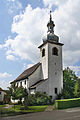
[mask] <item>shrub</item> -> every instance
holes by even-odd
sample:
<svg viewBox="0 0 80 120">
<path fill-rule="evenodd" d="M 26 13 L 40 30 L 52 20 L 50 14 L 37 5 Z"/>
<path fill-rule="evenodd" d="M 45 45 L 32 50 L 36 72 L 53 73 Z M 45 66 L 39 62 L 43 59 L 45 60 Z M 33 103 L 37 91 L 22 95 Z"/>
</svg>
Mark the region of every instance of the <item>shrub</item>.
<svg viewBox="0 0 80 120">
<path fill-rule="evenodd" d="M 55 101 L 55 108 L 58 109 L 63 109 L 75 107 L 80 107 L 80 98 L 76 98 L 72 99 L 68 99 L 58 100 Z"/>
<path fill-rule="evenodd" d="M 34 94 L 30 94 L 28 97 L 28 103 L 29 107 L 31 105 L 36 105 L 36 98 Z"/>
<path fill-rule="evenodd" d="M 3 101 L 0 101 L 0 105 L 3 105 Z"/>
<path fill-rule="evenodd" d="M 42 105 L 51 104 L 52 100 L 50 96 L 48 96 L 44 93 L 37 92 L 34 94 L 30 94 L 28 97 L 28 105 Z"/>
</svg>

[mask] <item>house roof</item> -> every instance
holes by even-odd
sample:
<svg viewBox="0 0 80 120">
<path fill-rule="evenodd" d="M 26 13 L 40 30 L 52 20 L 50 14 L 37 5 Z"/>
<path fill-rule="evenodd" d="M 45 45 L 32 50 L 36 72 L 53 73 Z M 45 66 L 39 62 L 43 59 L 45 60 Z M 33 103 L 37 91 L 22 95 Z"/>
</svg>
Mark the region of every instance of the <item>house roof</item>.
<svg viewBox="0 0 80 120">
<path fill-rule="evenodd" d="M 33 89 L 40 85 L 42 83 L 46 81 L 47 80 L 49 79 L 47 79 L 43 80 L 45 79 L 41 80 L 37 82 L 31 86 L 30 85 L 29 89 Z"/>
<path fill-rule="evenodd" d="M 0 90 L 1 91 L 5 92 L 5 89 L 4 91 L 1 87 Z"/>
<path fill-rule="evenodd" d="M 21 74 L 13 81 L 12 80 L 11 85 L 14 81 L 15 82 L 28 78 L 34 71 L 35 73 L 35 70 L 42 64 L 40 62 L 31 67 L 27 69 Z"/>
</svg>

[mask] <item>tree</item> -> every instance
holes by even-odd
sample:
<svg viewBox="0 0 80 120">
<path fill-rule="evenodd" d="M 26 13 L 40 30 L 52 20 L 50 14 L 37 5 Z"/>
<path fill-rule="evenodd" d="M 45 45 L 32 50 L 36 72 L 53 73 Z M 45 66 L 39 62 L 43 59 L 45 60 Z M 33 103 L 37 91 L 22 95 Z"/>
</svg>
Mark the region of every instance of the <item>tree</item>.
<svg viewBox="0 0 80 120">
<path fill-rule="evenodd" d="M 78 79 L 75 84 L 75 89 L 74 93 L 75 97 L 80 97 L 80 79 Z"/>
<path fill-rule="evenodd" d="M 62 94 L 64 98 L 74 98 L 74 96 L 75 84 L 77 80 L 77 76 L 75 74 L 71 69 L 67 67 L 63 72 L 63 87 Z"/>
<path fill-rule="evenodd" d="M 11 101 L 11 91 L 10 90 L 6 90 L 6 94 L 4 96 L 4 103 L 10 103 Z"/>
<path fill-rule="evenodd" d="M 11 92 L 11 99 L 13 99 L 15 101 L 17 97 L 16 95 L 17 85 L 16 87 L 16 82 L 13 83 L 13 85 L 12 83 L 10 87 L 8 87 L 10 92 Z"/>
<path fill-rule="evenodd" d="M 11 96 L 15 101 L 15 91 L 17 87 L 16 88 L 15 83 L 14 83 L 12 84 L 11 84 L 10 88 L 9 86 L 7 91 L 6 89 L 6 94 L 4 100 L 5 98 L 5 103 L 7 103 L 11 102 Z"/>
<path fill-rule="evenodd" d="M 24 96 L 23 94 L 24 99 L 24 103 L 25 109 L 28 109 L 28 92 L 26 88 L 24 90 Z"/>
<path fill-rule="evenodd" d="M 15 98 L 19 100 L 20 103 L 22 103 L 22 99 L 24 96 L 24 88 L 22 87 L 17 87 L 16 91 L 14 91 L 15 95 Z"/>
</svg>

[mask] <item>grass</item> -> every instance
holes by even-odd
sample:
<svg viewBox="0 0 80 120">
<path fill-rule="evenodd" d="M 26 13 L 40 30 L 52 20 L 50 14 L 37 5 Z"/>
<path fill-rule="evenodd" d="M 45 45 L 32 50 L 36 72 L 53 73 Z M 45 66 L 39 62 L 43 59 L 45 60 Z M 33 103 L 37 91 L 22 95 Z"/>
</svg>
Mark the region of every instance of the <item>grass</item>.
<svg viewBox="0 0 80 120">
<path fill-rule="evenodd" d="M 38 106 L 28 106 L 28 110 L 21 110 L 21 108 L 25 107 L 20 105 L 15 105 L 15 108 L 14 106 L 11 108 L 4 108 L 4 106 L 1 107 L 1 104 L 0 107 L 1 108 L 0 111 L 1 109 L 0 114 L 2 116 L 8 116 L 13 115 L 24 114 L 28 113 L 41 112 L 45 111 L 45 109 L 46 109 L 48 105 Z"/>
<path fill-rule="evenodd" d="M 4 105 L 0 105 L 0 109 L 6 106 Z"/>
</svg>

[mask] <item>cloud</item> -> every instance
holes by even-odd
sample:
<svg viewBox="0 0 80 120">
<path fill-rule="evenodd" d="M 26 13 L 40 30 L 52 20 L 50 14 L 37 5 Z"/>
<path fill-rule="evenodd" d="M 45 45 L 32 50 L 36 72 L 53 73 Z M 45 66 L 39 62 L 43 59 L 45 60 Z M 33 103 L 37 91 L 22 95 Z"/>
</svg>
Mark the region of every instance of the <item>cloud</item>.
<svg viewBox="0 0 80 120">
<path fill-rule="evenodd" d="M 7 55 L 6 58 L 8 60 L 14 61 L 16 58 L 12 55 Z"/>
<path fill-rule="evenodd" d="M 9 82 L 4 80 L 3 80 L 1 81 L 0 82 L 0 87 L 5 90 L 7 89 L 8 86 L 9 88 Z"/>
<path fill-rule="evenodd" d="M 80 55 L 79 57 L 80 51 L 80 46 L 79 48 L 80 44 L 80 21 L 79 23 L 80 16 L 78 11 L 80 10 L 79 3 L 80 5 L 80 1 L 78 0 L 74 1 L 76 0 L 59 0 L 61 1 L 57 0 L 43 0 L 45 5 L 46 6 L 50 6 L 52 7 L 53 5 L 57 5 L 57 7 L 54 12 L 53 15 L 53 16 L 55 23 L 56 27 L 55 28 L 55 33 L 59 35 L 60 39 L 60 41 L 64 43 L 63 51 L 63 55 L 64 65 L 71 66 L 69 65 L 74 65 L 78 62 L 80 61 Z"/>
<path fill-rule="evenodd" d="M 12 74 L 10 74 L 6 72 L 2 73 L 0 73 L 0 85 L 3 89 L 7 89 L 7 86 L 8 88 L 10 84 L 9 84 L 12 78 Z"/>
<path fill-rule="evenodd" d="M 79 3 L 80 5 L 80 1 L 78 0 L 74 1 L 76 0 L 68 0 L 66 3 L 60 6 L 59 5 L 59 9 L 56 9 L 54 13 L 55 22 L 56 26 L 56 34 L 57 32 L 60 37 L 60 39 L 64 44 L 64 64 L 68 65 L 75 64 L 80 61 L 80 55 L 79 57 L 80 51 L 80 37 L 79 39 L 80 33 L 80 21 L 79 23 L 80 16 L 78 11 L 80 10 Z"/>
<path fill-rule="evenodd" d="M 35 64 L 30 64 L 24 63 L 23 66 L 22 71 L 23 71 L 33 66 Z"/>
<path fill-rule="evenodd" d="M 6 0 L 8 9 L 8 13 L 11 14 L 17 11 L 18 10 L 22 9 L 22 5 L 20 1 L 18 0 Z"/>
<path fill-rule="evenodd" d="M 57 6 L 65 4 L 66 0 L 43 0 L 44 5 L 45 7 L 49 6 L 47 7 L 52 8 L 52 6 L 56 5 Z"/>
<path fill-rule="evenodd" d="M 9 2 L 15 2 L 17 0 L 6 0 Z"/>
<path fill-rule="evenodd" d="M 73 70 L 78 77 L 80 76 L 80 66 L 76 66 L 78 65 L 74 66 L 67 66 L 72 70 Z M 64 69 L 68 67 L 66 66 L 64 66 Z"/>
<path fill-rule="evenodd" d="M 34 9 L 29 5 L 28 5 L 23 13 L 15 16 L 13 20 L 12 29 L 11 28 L 12 33 L 16 33 L 18 35 L 13 39 L 9 38 L 5 43 L 3 46 L 7 48 L 7 49 L 6 53 L 9 49 L 11 52 L 7 55 L 11 55 L 20 57 L 22 59 L 27 59 L 34 63 L 38 61 L 39 61 L 39 51 L 37 47 L 42 43 L 42 38 L 47 31 L 47 29 L 46 25 L 48 21 L 49 15 L 49 8 L 45 7 L 46 8 L 40 8 L 38 7 Z M 44 0 L 44 2 L 45 6 L 49 6 L 50 3 L 52 5 L 50 6 L 57 5 L 57 8 L 52 12 L 52 16 L 56 26 L 55 27 L 55 34 L 57 34 L 60 38 L 60 42 L 64 43 L 63 52 L 63 57 L 64 65 L 68 66 L 73 65 L 80 61 L 80 17 L 79 13 L 80 9 L 80 0 L 60 0 Z"/>
<path fill-rule="evenodd" d="M 32 67 L 34 64 L 28 64 L 27 67 L 28 68 Z"/>
<path fill-rule="evenodd" d="M 12 77 L 12 75 L 6 72 L 2 73 L 0 73 L 0 78 L 8 78 Z"/>
<path fill-rule="evenodd" d="M 14 54 L 15 53 L 11 51 L 13 50 L 7 50 L 6 53 L 6 59 L 9 60 L 14 61 L 19 59 L 17 58 L 16 57 Z M 6 46 L 8 46 L 8 43 L 6 43 Z M 4 44 L 4 46 L 5 46 L 5 45 Z"/>
<path fill-rule="evenodd" d="M 27 59 L 33 62 L 33 63 L 39 61 L 39 51 L 38 47 L 41 43 L 42 41 L 42 37 L 47 30 L 46 28 L 47 18 L 49 17 L 48 15 L 48 11 L 49 13 L 48 9 L 43 9 L 39 8 L 31 9 L 33 8 L 29 5 L 28 5 L 25 10 L 23 14 L 17 15 L 14 17 L 12 26 L 12 30 L 10 30 L 14 33 L 17 33 L 17 35 L 14 39 L 8 38 L 8 39 L 3 46 L 3 47 L 7 48 L 8 55 L 19 56 L 22 59 Z M 11 52 L 8 52 L 9 51 Z"/>
</svg>

